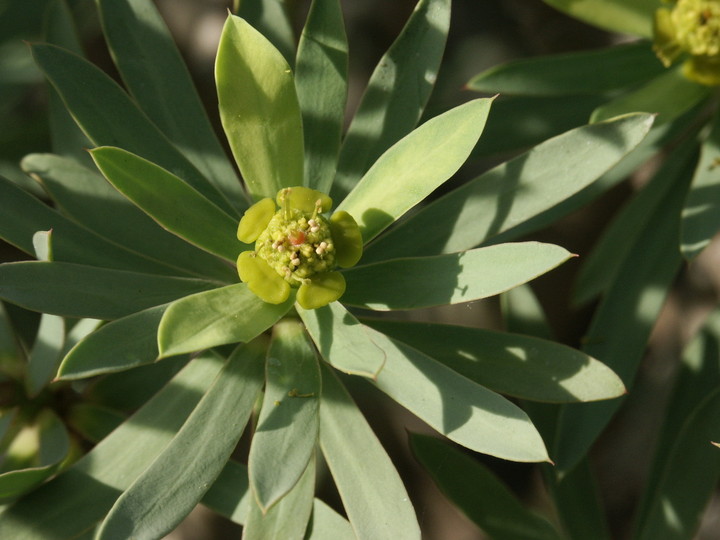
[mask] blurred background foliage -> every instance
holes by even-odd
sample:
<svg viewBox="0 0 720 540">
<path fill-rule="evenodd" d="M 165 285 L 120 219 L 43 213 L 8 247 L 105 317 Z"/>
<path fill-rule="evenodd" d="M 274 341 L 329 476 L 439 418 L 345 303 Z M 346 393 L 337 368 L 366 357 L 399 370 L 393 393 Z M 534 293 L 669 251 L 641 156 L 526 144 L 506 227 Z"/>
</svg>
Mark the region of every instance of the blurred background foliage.
<svg viewBox="0 0 720 540">
<path fill-rule="evenodd" d="M 720 286 L 720 252 L 716 241 L 678 276 L 654 330 L 633 390 L 591 454 L 613 539 L 628 536 L 649 469 L 649 450 L 658 438 L 667 400 L 678 372 L 682 350 L 698 330 L 708 312 L 717 303 Z M 425 117 L 432 117 L 467 99 L 466 82 L 485 69 L 513 59 L 598 48 L 623 42 L 627 37 L 598 30 L 559 13 L 539 0 L 455 0 L 445 57 Z M 42 40 L 47 0 L 2 0 L 0 8 L 0 174 L 39 194 L 38 187 L 19 170 L 20 159 L 28 153 L 50 151 L 46 86 L 24 42 Z M 425 470 L 412 457 L 405 431 L 428 432 L 427 427 L 375 389 L 346 382 L 401 472 L 427 538 L 465 540 L 486 538 L 480 530 L 444 498 Z M 528 146 L 583 123 L 599 102 L 591 95 L 576 108 L 563 108 L 557 98 L 529 102 L 502 96 L 495 102 L 484 134 L 471 162 L 445 189 L 449 189 L 524 149 L 503 147 L 503 133 L 522 131 Z M 219 128 L 213 66 L 220 31 L 231 3 L 220 0 L 157 0 L 157 4 L 179 46 L 212 119 Z M 415 5 L 415 0 L 345 0 L 343 6 L 350 46 L 349 111 L 354 110 L 373 67 L 401 30 Z M 588 254 L 609 220 L 644 183 L 653 171 L 651 162 L 589 204 L 533 235 L 533 239 L 559 244 L 582 257 Z M 578 348 L 592 315 L 593 303 L 578 307 L 571 301 L 572 285 L 580 265 L 568 264 L 532 283 L 556 340 Z M 489 467 L 525 505 L 546 512 L 551 511 L 541 480 L 540 467 L 475 455 L 471 457 Z M 92 0 L 69 0 L 88 58 L 113 75 L 114 69 L 102 37 Z M 414 317 L 495 328 L 504 327 L 496 299 L 447 308 L 419 311 Z M 237 527 L 202 509 L 195 512 L 173 536 L 177 538 L 225 538 Z M 22 348 L 31 350 L 40 317 L 12 306 L 5 306 Z M 716 538 L 720 525 L 720 497 L 716 494 L 704 518 L 698 539 Z M 286 5 L 299 32 L 310 1 L 289 0 Z M 19 251 L 2 244 L 1 261 L 21 259 Z M 338 503 L 337 493 L 318 491 L 325 501 Z"/>
</svg>

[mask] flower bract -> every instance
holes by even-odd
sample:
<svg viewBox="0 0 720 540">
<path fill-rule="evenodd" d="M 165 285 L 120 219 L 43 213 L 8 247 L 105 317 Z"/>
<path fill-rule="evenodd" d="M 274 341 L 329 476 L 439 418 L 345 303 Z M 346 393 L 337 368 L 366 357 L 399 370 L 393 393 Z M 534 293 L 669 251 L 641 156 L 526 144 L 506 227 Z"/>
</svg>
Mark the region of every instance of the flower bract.
<svg viewBox="0 0 720 540">
<path fill-rule="evenodd" d="M 239 277 L 259 297 L 266 302 L 276 304 L 285 302 L 293 289 L 298 289 L 296 300 L 304 309 L 316 309 L 340 298 L 345 290 L 345 279 L 335 268 L 354 266 L 361 257 L 363 244 L 360 229 L 350 213 L 340 211 L 327 218 L 324 214 L 332 208 L 332 200 L 327 195 L 307 187 L 297 186 L 280 190 L 275 200 L 268 198 L 260 200 L 247 210 L 240 221 L 237 236 L 240 241 L 247 243 L 255 242 L 255 251 L 244 251 L 238 256 L 237 265 Z"/>
</svg>

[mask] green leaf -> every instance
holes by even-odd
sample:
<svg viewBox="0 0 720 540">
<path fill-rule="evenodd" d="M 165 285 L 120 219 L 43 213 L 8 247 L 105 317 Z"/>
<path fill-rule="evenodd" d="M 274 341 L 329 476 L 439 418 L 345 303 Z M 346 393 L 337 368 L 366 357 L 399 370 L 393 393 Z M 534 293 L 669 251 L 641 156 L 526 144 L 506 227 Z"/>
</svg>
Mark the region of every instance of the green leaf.
<svg viewBox="0 0 720 540">
<path fill-rule="evenodd" d="M 97 540 L 137 538 L 160 538 L 171 532 L 194 507 L 218 475 L 234 449 L 250 416 L 254 402 L 262 384 L 262 369 L 265 350 L 263 342 L 239 347 L 228 359 L 224 367 L 177 434 L 146 470 L 140 475 L 118 499 L 103 522 L 96 536 Z"/>
<path fill-rule="evenodd" d="M 308 461 L 302 475 L 289 493 L 265 513 L 258 504 L 251 503 L 247 521 L 243 530 L 243 540 L 264 540 L 274 538 L 292 540 L 304 540 L 305 532 L 313 507 L 313 497 L 315 486 L 315 463 L 314 458 Z"/>
<path fill-rule="evenodd" d="M 151 464 L 167 445 L 192 411 L 223 365 L 217 356 L 208 354 L 195 359 L 132 417 L 71 467 L 46 484 L 0 511 L 0 538 L 11 538 L 15 540 L 36 540 L 40 538 L 48 540 L 73 538 L 92 528 L 107 512 L 121 493 Z"/>
<path fill-rule="evenodd" d="M 566 250 L 558 246 L 534 242 L 501 244 L 458 253 L 424 257 L 397 259 L 349 269 L 343 272 L 347 282 L 347 290 L 341 299 L 345 304 L 377 310 L 409 309 L 466 302 L 496 295 L 535 278 L 547 272 L 573 256 Z"/>
<path fill-rule="evenodd" d="M 716 113 L 713 123 L 712 131 L 702 144 L 700 160 L 695 170 L 695 174 L 682 212 L 681 239 L 681 247 L 683 255 L 688 259 L 694 259 L 711 241 L 720 228 L 720 181 L 716 170 L 720 159 L 720 114 Z"/>
<path fill-rule="evenodd" d="M 63 215 L 109 240 L 177 269 L 176 273 L 189 273 L 226 280 L 236 274 L 227 264 L 166 231 L 109 184 L 100 174 L 81 165 L 71 159 L 49 154 L 30 154 L 21 161 L 22 169 L 40 182 L 46 191 L 55 202 L 58 209 Z M 106 219 L 111 214 L 115 219 Z"/>
<path fill-rule="evenodd" d="M 691 81 L 684 76 L 679 67 L 665 71 L 638 89 L 620 96 L 597 108 L 591 115 L 591 122 L 598 122 L 629 113 L 638 112 L 645 112 L 657 114 L 656 126 L 674 120 L 693 107 L 710 95 L 711 88 Z"/>
<path fill-rule="evenodd" d="M 29 355 L 26 376 L 26 386 L 29 396 L 35 397 L 54 377 L 61 359 L 65 340 L 65 323 L 63 319 L 54 315 L 43 314 L 40 319 L 40 323 L 35 341 Z"/>
<path fill-rule="evenodd" d="M 92 231 L 71 221 L 6 179 L 0 176 L 0 198 L 3 202 L 3 212 L 0 212 L 0 238 L 15 246 L 29 254 L 34 254 L 33 235 L 38 231 L 53 230 L 53 257 L 55 261 L 68 262 L 170 275 L 176 274 L 178 270 L 159 261 L 155 261 L 126 249 L 99 236 Z"/>
<path fill-rule="evenodd" d="M 241 524 L 245 523 L 250 506 L 252 497 L 249 487 L 249 481 L 246 466 L 229 459 L 225 464 L 217 479 L 205 494 L 201 503 L 236 523 Z"/>
<path fill-rule="evenodd" d="M 640 540 L 660 538 L 675 539 L 688 539 L 694 537 L 700 522 L 701 514 L 713 495 L 720 475 L 720 455 L 709 442 L 720 432 L 720 387 L 712 391 L 692 413 L 676 436 L 673 447 L 666 460 L 664 470 L 659 484 L 654 492 L 647 516 L 636 537 Z"/>
<path fill-rule="evenodd" d="M 250 448 L 248 462 L 250 485 L 260 510 L 264 513 L 290 492 L 308 467 L 316 446 L 319 420 L 318 413 L 320 394 L 320 373 L 315 353 L 300 322 L 288 320 L 275 325 L 266 364 L 266 383 L 264 399 Z"/>
<path fill-rule="evenodd" d="M 340 146 L 347 94 L 348 48 L 340 2 L 336 0 L 313 0 L 299 43 L 295 78 L 303 125 L 305 154 L 305 177 L 309 186 L 324 193 L 329 193 L 335 173 Z"/>
<path fill-rule="evenodd" d="M 386 361 L 374 384 L 393 399 L 450 439 L 472 450 L 509 460 L 524 462 L 549 461 L 543 441 L 527 415 L 518 407 L 506 399 L 463 376 L 419 351 L 372 330 L 374 340 L 386 354 Z"/>
<path fill-rule="evenodd" d="M 371 166 L 387 149 L 413 130 L 420 119 L 435 82 L 445 46 L 450 20 L 450 0 L 419 0 L 402 32 L 377 64 L 345 137 L 340 154 L 337 173 L 331 194 L 334 200 L 341 201 Z"/>
<path fill-rule="evenodd" d="M 348 374 L 359 375 L 366 377 L 375 378 L 385 362 L 385 355 L 383 351 L 373 340 L 372 333 L 338 302 L 334 302 L 326 306 L 312 310 L 305 310 L 296 305 L 296 309 L 323 358 L 335 368 Z"/>
<path fill-rule="evenodd" d="M 323 454 L 333 477 L 353 529 L 358 540 L 383 540 L 420 539 L 420 529 L 409 497 L 395 468 L 362 414 L 330 368 L 321 363 L 323 384 L 320 408 L 320 443 Z"/>
<path fill-rule="evenodd" d="M 637 240 L 666 194 L 685 172 L 693 168 L 697 158 L 697 141 L 690 137 L 685 143 L 673 149 L 664 162 L 664 165 L 645 187 L 627 204 L 617 214 L 603 232 L 590 253 L 585 257 L 575 284 L 575 299 L 577 303 L 587 302 L 607 289 L 612 285 L 621 266 L 637 247 Z"/>
<path fill-rule="evenodd" d="M 111 372 L 120 371 L 155 361 L 158 356 L 157 333 L 160 321 L 168 305 L 159 305 L 110 322 L 89 335 L 72 348 L 62 360 L 57 377 L 62 380 L 71 380 L 89 377 Z"/>
<path fill-rule="evenodd" d="M 352 215 L 360 227 L 364 241 L 367 243 L 409 210 L 424 199 L 453 175 L 465 161 L 482 133 L 492 100 L 480 99 L 466 103 L 430 120 L 396 143 L 381 156 L 337 208 Z"/>
<path fill-rule="evenodd" d="M 629 389 L 646 347 L 646 343 L 681 261 L 677 243 L 679 236 L 679 217 L 691 171 L 680 169 L 677 176 L 637 238 L 633 248 L 617 272 L 612 287 L 607 290 L 596 312 L 588 333 L 584 338 L 584 351 L 605 363 L 618 374 Z M 570 470 L 585 454 L 620 405 L 622 400 L 606 402 L 563 406 L 556 440 L 557 466 L 560 473 Z"/>
<path fill-rule="evenodd" d="M 410 442 L 414 455 L 431 476 L 442 492 L 469 518 L 495 540 L 560 540 L 562 537 L 547 520 L 526 509 L 511 491 L 485 467 L 478 461 L 448 445 L 435 437 L 414 434 L 410 434 Z"/>
<path fill-rule="evenodd" d="M 560 344 L 532 337 L 467 327 L 425 323 L 398 322 L 380 319 L 363 321 L 372 327 L 419 350 L 457 372 L 472 380 L 497 392 L 531 400 L 553 402 L 589 401 L 612 398 L 622 395 L 625 391 L 623 384 L 613 372 L 603 364 L 581 352 Z"/>
<path fill-rule="evenodd" d="M 113 186 L 168 231 L 209 252 L 234 262 L 244 246 L 236 239 L 237 220 L 229 215 L 175 175 L 146 160 L 119 148 L 101 147 L 90 152 L 99 169 Z"/>
<path fill-rule="evenodd" d="M 183 353 L 196 351 L 225 344 L 249 341 L 273 325 L 292 307 L 294 300 L 292 296 L 282 304 L 269 304 L 261 300 L 242 283 L 236 284 L 189 296 L 172 303 L 162 317 L 158 331 L 158 345 L 161 358 Z"/>
<path fill-rule="evenodd" d="M 223 209 L 231 213 L 236 212 L 225 198 L 167 138 L 137 106 L 133 100 L 109 77 L 94 65 L 75 55 L 56 46 L 44 44 L 32 44 L 31 48 L 35 60 L 58 92 L 75 120 L 91 141 L 98 146 L 119 146 L 171 171 Z"/>
<path fill-rule="evenodd" d="M 337 513 L 324 502 L 316 498 L 313 503 L 313 512 L 311 518 L 306 534 L 306 540 L 357 540 L 352 528 L 348 521 Z"/>
<path fill-rule="evenodd" d="M 215 69 L 221 120 L 233 154 L 253 198 L 274 197 L 280 188 L 303 185 L 303 134 L 301 117 L 291 69 L 282 56 L 266 38 L 241 18 L 230 15 L 225 24 L 220 40 Z"/>
<path fill-rule="evenodd" d="M 650 128 L 653 119 L 648 115 L 631 115 L 617 120 L 580 127 L 542 143 L 526 153 L 483 174 L 427 206 L 368 246 L 363 261 L 374 261 L 411 255 L 449 253 L 475 247 L 489 238 L 520 224 L 563 201 L 596 180 L 639 144 Z"/>
<path fill-rule="evenodd" d="M 166 303 L 174 299 L 212 288 L 212 283 L 195 279 L 167 277 L 66 263 L 26 261 L 0 265 L 0 297 L 30 310 L 71 317 L 86 317 L 98 319 L 116 319 L 150 307 Z"/>
<path fill-rule="evenodd" d="M 235 14 L 245 20 L 270 41 L 277 50 L 281 52 L 286 61 L 290 64 L 294 61 L 296 40 L 293 30 L 292 23 L 288 15 L 288 9 L 285 1 L 271 0 L 236 0 L 233 4 L 241 4 Z"/>
<path fill-rule="evenodd" d="M 9 447 L 5 450 L 0 477 L 0 499 L 18 496 L 25 492 L 30 490 L 54 474 L 68 454 L 70 447 L 70 438 L 61 419 L 49 407 L 41 410 L 32 423 L 26 426 L 17 434 Z M 16 463 L 20 467 L 13 467 Z"/>
<path fill-rule="evenodd" d="M 620 89 L 639 84 L 665 70 L 653 52 L 649 43 L 642 41 L 602 49 L 567 53 L 512 61 L 489 69 L 473 77 L 467 84 L 468 89 L 481 92 L 525 95 L 532 96 L 574 96 L 584 94 L 598 94 Z"/>
<path fill-rule="evenodd" d="M 219 190 L 239 213 L 247 208 L 247 199 L 235 172 L 228 160 L 206 114 L 186 66 L 165 24 L 153 4 L 140 0 L 99 0 L 98 5 L 104 34 L 126 86 L 144 112 L 183 153 Z"/>
<path fill-rule="evenodd" d="M 86 439 L 94 443 L 98 443 L 112 432 L 126 420 L 126 415 L 110 408 L 89 403 L 80 402 L 69 408 L 65 417 L 65 420 L 71 429 Z"/>
<path fill-rule="evenodd" d="M 65 107 L 60 97 L 52 87 L 48 84 L 48 120 L 53 152 L 78 162 L 89 163 L 89 158 L 84 150 L 92 145 L 77 125 Z M 70 10 L 65 0 L 56 0 L 49 3 L 46 11 L 45 22 L 45 42 L 62 47 L 78 55 L 83 56 L 81 42 Z"/>
<path fill-rule="evenodd" d="M 590 24 L 609 31 L 632 34 L 652 39 L 653 33 L 653 22 L 655 10 L 660 6 L 658 0 L 586 0 L 582 1 L 572 0 L 543 0 L 548 4 Z"/>
</svg>

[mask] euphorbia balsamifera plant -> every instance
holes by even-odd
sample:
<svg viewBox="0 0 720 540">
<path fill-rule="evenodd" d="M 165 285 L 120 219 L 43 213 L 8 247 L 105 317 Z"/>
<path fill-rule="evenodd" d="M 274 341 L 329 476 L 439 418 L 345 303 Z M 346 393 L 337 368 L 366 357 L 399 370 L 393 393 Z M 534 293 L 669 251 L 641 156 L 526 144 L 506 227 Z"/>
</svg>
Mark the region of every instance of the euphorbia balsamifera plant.
<svg viewBox="0 0 720 540">
<path fill-rule="evenodd" d="M 128 374 L 171 356 L 183 367 L 153 399 L 67 471 L 1 511 L 0 537 L 16 538 L 39 531 L 70 539 L 100 524 L 99 538 L 162 537 L 200 501 L 243 525 L 246 538 L 299 537 L 324 532 L 335 538 L 420 538 L 420 530 L 411 501 L 394 466 L 344 386 L 344 377 L 374 386 L 448 438 L 471 450 L 525 463 L 550 460 L 541 436 L 522 408 L 503 396 L 564 403 L 608 399 L 623 394 L 623 386 L 612 370 L 586 354 L 546 340 L 470 327 L 384 320 L 368 314 L 463 303 L 496 295 L 545 273 L 572 256 L 565 248 L 537 242 L 498 243 L 497 236 L 548 210 L 602 175 L 643 139 L 653 119 L 648 115 L 631 115 L 577 129 L 543 143 L 420 208 L 427 198 L 462 166 L 481 135 L 493 99 L 471 100 L 417 126 L 433 85 L 449 25 L 450 0 L 420 0 L 401 35 L 379 63 L 348 130 L 343 134 L 348 50 L 338 1 L 314 0 L 296 54 L 288 61 L 267 38 L 240 17 L 229 16 L 222 33 L 215 67 L 220 119 L 244 183 L 238 180 L 206 118 L 180 58 L 158 14 L 142 0 L 98 0 L 107 43 L 129 94 L 85 59 L 53 44 L 32 45 L 33 56 L 83 132 L 79 135 L 67 116 L 57 127 L 56 141 L 83 140 L 104 179 L 87 166 L 87 154 L 28 156 L 22 164 L 57 204 L 54 209 L 9 182 L 0 182 L 2 237 L 31 254 L 33 233 L 52 228 L 50 259 L 0 265 L 0 297 L 29 309 L 69 317 L 108 321 L 80 341 L 62 360 L 57 379 L 74 380 L 125 370 Z M 343 503 L 344 516 L 313 496 L 317 457 L 327 464 Z M 229 459 L 254 412 L 247 467 Z"/>
</svg>

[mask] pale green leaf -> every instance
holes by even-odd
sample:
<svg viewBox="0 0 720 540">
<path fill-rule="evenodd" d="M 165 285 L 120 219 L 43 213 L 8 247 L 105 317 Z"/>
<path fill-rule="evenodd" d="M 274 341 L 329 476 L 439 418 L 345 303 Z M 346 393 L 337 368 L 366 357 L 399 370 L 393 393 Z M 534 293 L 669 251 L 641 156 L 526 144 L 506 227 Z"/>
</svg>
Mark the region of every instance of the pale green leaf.
<svg viewBox="0 0 720 540">
<path fill-rule="evenodd" d="M 331 472 L 351 524 L 358 540 L 391 540 L 420 539 L 420 529 L 411 502 L 399 476 L 391 461 L 362 414 L 329 367 L 321 364 L 323 385 L 320 407 L 320 443 L 323 454 Z"/>
<path fill-rule="evenodd" d="M 304 470 L 302 475 L 289 493 L 264 513 L 259 505 L 251 503 L 246 523 L 243 532 L 242 540 L 260 540 L 273 539 L 302 540 L 305 536 L 305 532 L 313 507 L 313 497 L 315 486 L 315 461 L 313 455 Z"/>
<path fill-rule="evenodd" d="M 294 61 L 296 40 L 293 29 L 293 24 L 289 17 L 287 3 L 283 0 L 234 0 L 233 5 L 240 4 L 235 14 L 247 21 L 272 43 L 275 48 L 281 52 L 286 61 L 290 64 Z"/>
<path fill-rule="evenodd" d="M 239 213 L 247 208 L 247 200 L 240 183 L 209 121 L 186 66 L 165 24 L 153 4 L 144 0 L 99 0 L 98 5 L 104 34 L 116 64 L 128 89 L 144 112 L 202 173 L 220 190 Z"/>
<path fill-rule="evenodd" d="M 0 265 L 0 297 L 30 310 L 71 317 L 85 317 L 99 319 L 115 319 L 195 293 L 213 288 L 213 284 L 203 280 L 160 276 L 67 263 L 24 261 Z"/>
<path fill-rule="evenodd" d="M 234 449 L 250 416 L 254 402 L 263 382 L 262 372 L 265 344 L 261 341 L 238 347 L 177 434 L 153 462 L 116 501 L 97 533 L 96 539 L 160 538 L 172 531 L 195 506 L 221 471 Z"/>
<path fill-rule="evenodd" d="M 36 339 L 29 354 L 26 375 L 26 388 L 29 396 L 36 397 L 54 377 L 61 359 L 65 340 L 65 323 L 62 317 L 42 313 Z"/>
<path fill-rule="evenodd" d="M 410 439 L 411 447 L 415 456 L 431 476 L 442 492 L 469 518 L 494 540 L 559 540 L 563 537 L 547 520 L 526 509 L 514 494 L 489 470 L 478 461 L 434 437 L 411 434 Z"/>
<path fill-rule="evenodd" d="M 411 255 L 449 253 L 471 248 L 502 232 L 506 231 L 551 208 L 594 182 L 639 144 L 648 132 L 652 123 L 652 117 L 648 115 L 631 115 L 619 119 L 577 128 L 540 144 L 526 153 L 483 174 L 428 205 L 368 246 L 363 261 L 374 261 Z"/>
<path fill-rule="evenodd" d="M 157 330 L 167 305 L 159 305 L 110 322 L 78 342 L 64 357 L 58 371 L 58 379 L 65 380 L 79 379 L 116 371 L 120 371 L 155 361 L 158 357 Z"/>
<path fill-rule="evenodd" d="M 226 344 L 249 341 L 273 325 L 292 307 L 294 300 L 292 296 L 282 304 L 269 304 L 261 300 L 242 283 L 236 284 L 189 296 L 172 303 L 162 317 L 158 331 L 158 345 L 161 357 L 196 351 Z"/>
<path fill-rule="evenodd" d="M 313 455 L 317 440 L 320 391 L 320 374 L 315 352 L 300 322 L 287 320 L 275 325 L 266 364 L 266 383 L 264 399 L 250 448 L 248 462 L 250 483 L 257 503 L 262 511 L 266 512 L 292 489 L 301 477 Z"/>
<path fill-rule="evenodd" d="M 53 45 L 43 44 L 32 44 L 31 48 L 35 60 L 59 94 L 75 120 L 91 141 L 98 146 L 117 146 L 151 161 L 177 175 L 213 202 L 228 212 L 235 212 L 232 206 L 218 190 L 202 174 L 138 107 L 119 85 L 97 67 L 80 57 Z"/>
<path fill-rule="evenodd" d="M 298 306 L 296 308 L 308 331 L 323 358 L 335 368 L 346 373 L 374 378 L 381 369 L 385 361 L 384 351 L 373 341 L 372 333 L 338 302 L 334 302 L 326 306 L 313 310 L 305 310 Z"/>
<path fill-rule="evenodd" d="M 652 39 L 653 33 L 653 22 L 655 10 L 661 5 L 659 0 L 543 0 L 548 4 L 590 24 L 609 31 L 632 34 Z"/>
<path fill-rule="evenodd" d="M 307 20 L 303 29 L 298 49 L 296 72 L 296 85 L 303 121 L 305 156 L 305 176 L 308 186 L 328 194 L 335 174 L 340 146 L 347 94 L 348 47 L 339 0 L 314 0 L 311 5 Z"/>
<path fill-rule="evenodd" d="M 352 268 L 343 272 L 347 282 L 347 289 L 341 300 L 346 304 L 378 310 L 409 309 L 466 302 L 496 295 L 535 278 L 549 271 L 573 256 L 565 249 L 554 245 L 535 242 L 501 244 L 457 253 L 423 257 L 398 259 Z"/>
<path fill-rule="evenodd" d="M 582 94 L 599 94 L 636 85 L 661 73 L 665 69 L 652 51 L 649 42 L 638 42 L 595 50 L 574 52 L 512 61 L 489 69 L 473 77 L 467 84 L 468 89 L 481 92 L 537 96 L 574 96 Z"/>
<path fill-rule="evenodd" d="M 225 24 L 220 40 L 215 69 L 221 120 L 234 156 L 252 197 L 256 200 L 266 197 L 274 198 L 280 188 L 303 185 L 303 137 L 301 116 L 291 68 L 282 56 L 266 38 L 241 18 L 230 15 Z"/>
<path fill-rule="evenodd" d="M 372 327 L 400 341 L 404 342 L 470 379 L 497 392 L 529 400 L 557 402 L 590 401 L 617 397 L 625 393 L 625 388 L 617 376 L 603 364 L 583 353 L 561 344 L 532 337 L 468 327 L 425 323 L 397 322 L 379 319 L 363 321 Z"/>
<path fill-rule="evenodd" d="M 74 538 L 91 529 L 103 518 L 119 496 L 155 459 L 167 445 L 192 411 L 223 365 L 217 356 L 208 354 L 194 360 L 132 417 L 71 467 L 55 478 L 21 499 L 0 510 L 0 538 L 11 538 L 15 540 L 57 540 Z"/>
<path fill-rule="evenodd" d="M 244 246 L 236 239 L 237 220 L 229 215 L 175 175 L 148 161 L 122 149 L 110 147 L 100 147 L 90 152 L 99 169 L 112 185 L 167 230 L 195 245 L 209 252 L 234 262 Z"/>
<path fill-rule="evenodd" d="M 454 174 L 465 161 L 481 135 L 490 109 L 491 99 L 480 99 L 466 103 L 428 121 L 396 143 L 381 156 L 337 208 L 352 215 L 360 227 L 363 239 L 367 243 L 409 210 L 424 199 Z"/>
<path fill-rule="evenodd" d="M 450 20 L 451 0 L 420 0 L 416 5 L 402 32 L 377 64 L 344 139 L 340 154 L 337 173 L 331 194 L 334 200 L 339 201 L 345 197 L 380 155 L 414 129 L 420 119 L 433 88 L 444 51 Z"/>
<path fill-rule="evenodd" d="M 313 505 L 313 511 L 310 522 L 305 536 L 306 540 L 356 540 L 356 537 L 349 522 L 321 500 L 315 498 Z"/>
<path fill-rule="evenodd" d="M 591 116 L 591 122 L 598 122 L 629 113 L 642 112 L 657 114 L 656 126 L 672 121 L 686 112 L 710 95 L 711 88 L 691 81 L 682 74 L 679 66 L 665 71 L 636 90 L 621 95 L 596 109 Z"/>
<path fill-rule="evenodd" d="M 74 160 L 50 154 L 30 154 L 20 162 L 23 170 L 38 180 L 53 200 L 61 213 L 83 226 L 115 243 L 176 268 L 176 273 L 191 273 L 195 275 L 208 276 L 226 280 L 235 273 L 228 265 L 216 257 L 196 248 L 173 234 L 167 232 L 113 187 L 97 172 L 79 164 Z M 115 219 L 106 219 L 111 214 Z"/>
</svg>

